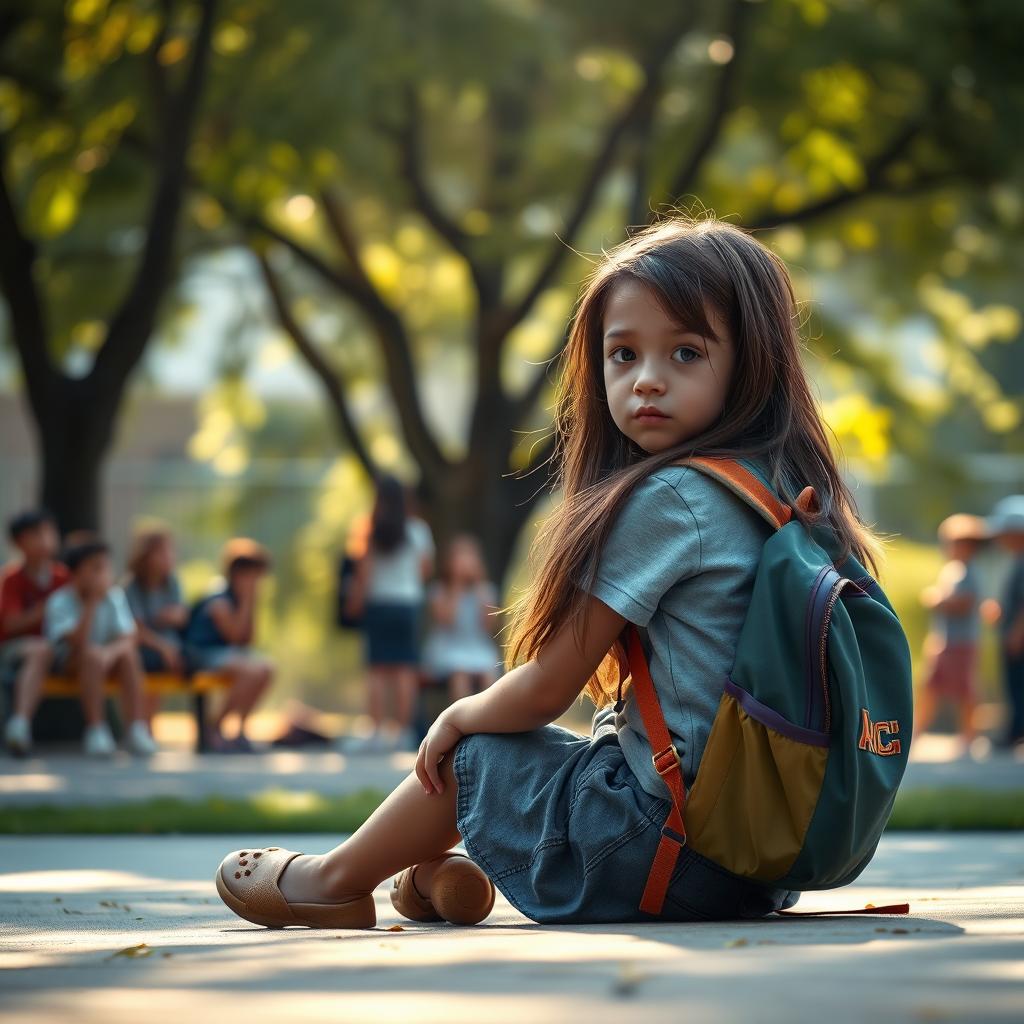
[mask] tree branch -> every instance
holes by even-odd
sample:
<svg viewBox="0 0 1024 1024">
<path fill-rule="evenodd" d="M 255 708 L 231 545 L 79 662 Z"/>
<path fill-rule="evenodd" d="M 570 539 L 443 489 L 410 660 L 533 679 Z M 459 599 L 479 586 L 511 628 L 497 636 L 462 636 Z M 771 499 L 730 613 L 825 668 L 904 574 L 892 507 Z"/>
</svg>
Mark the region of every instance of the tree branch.
<svg viewBox="0 0 1024 1024">
<path fill-rule="evenodd" d="M 341 434 L 370 476 L 376 477 L 377 467 L 362 439 L 354 419 L 351 414 L 343 387 L 337 375 L 309 336 L 295 318 L 291 311 L 280 281 L 264 253 L 255 253 L 266 287 L 281 326 L 286 331 L 309 366 L 319 379 L 338 424 Z"/>
<path fill-rule="evenodd" d="M 448 244 L 472 266 L 473 262 L 469 236 L 444 212 L 431 192 L 426 180 L 421 125 L 423 115 L 414 83 L 408 82 L 403 85 L 404 118 L 400 129 L 390 131 L 398 145 L 402 171 L 411 188 L 416 207 L 428 222 Z"/>
<path fill-rule="evenodd" d="M 201 0 L 201 17 L 193 44 L 192 57 L 178 94 L 169 98 L 162 142 L 159 148 L 157 179 L 148 216 L 146 241 L 135 276 L 121 305 L 111 318 L 106 341 L 98 353 L 89 376 L 90 380 L 123 383 L 139 361 L 155 325 L 157 313 L 171 269 L 178 219 L 188 179 L 187 156 L 207 72 L 216 0 Z"/>
<path fill-rule="evenodd" d="M 41 299 L 35 278 L 36 247 L 21 230 L 6 179 L 6 152 L 5 137 L 0 133 L 0 288 L 8 304 L 13 342 L 23 368 L 26 383 L 34 409 L 39 409 L 44 399 L 43 390 L 56 373 L 48 355 L 48 333 Z"/>
<path fill-rule="evenodd" d="M 788 213 L 765 209 L 744 223 L 749 230 L 766 230 L 785 224 L 793 224 L 809 220 L 839 208 L 870 193 L 888 191 L 885 181 L 885 174 L 893 162 L 900 158 L 923 127 L 930 114 L 930 99 L 921 111 L 907 121 L 894 135 L 881 151 L 864 164 L 865 170 L 864 180 L 860 186 L 855 188 L 845 187 Z"/>
<path fill-rule="evenodd" d="M 732 0 L 725 28 L 733 47 L 732 57 L 722 68 L 717 78 L 709 113 L 702 129 L 694 141 L 689 153 L 677 173 L 669 190 L 669 200 L 673 202 L 690 190 L 705 160 L 719 138 L 731 106 L 740 60 L 746 41 L 746 32 L 751 4 L 746 0 Z M 646 220 L 649 224 L 654 218 L 655 213 L 649 210 Z"/>
<path fill-rule="evenodd" d="M 240 224 L 285 246 L 304 264 L 335 290 L 354 301 L 366 317 L 374 331 L 383 354 L 389 387 L 395 402 L 406 444 L 426 475 L 445 472 L 449 464 L 427 424 L 416 386 L 410 340 L 400 317 L 372 287 L 366 287 L 354 276 L 334 268 L 317 254 L 252 212 L 239 212 L 232 202 L 210 193 Z"/>
<path fill-rule="evenodd" d="M 586 174 L 572 210 L 567 218 L 564 229 L 556 240 L 524 294 L 508 311 L 505 322 L 505 331 L 510 331 L 527 316 L 537 299 L 550 284 L 574 244 L 578 233 L 593 204 L 600 187 L 611 168 L 621 141 L 634 127 L 661 86 L 663 68 L 684 35 L 688 32 L 696 18 L 699 5 L 690 4 L 675 30 L 665 32 L 644 67 L 644 83 L 608 127 L 603 140 Z"/>
</svg>

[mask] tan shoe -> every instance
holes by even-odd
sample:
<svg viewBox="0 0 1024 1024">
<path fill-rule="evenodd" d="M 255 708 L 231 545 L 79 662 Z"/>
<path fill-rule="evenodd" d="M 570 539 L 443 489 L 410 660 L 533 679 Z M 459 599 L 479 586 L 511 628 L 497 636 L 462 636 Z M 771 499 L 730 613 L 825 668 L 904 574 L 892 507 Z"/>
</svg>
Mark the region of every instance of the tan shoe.
<svg viewBox="0 0 1024 1024">
<path fill-rule="evenodd" d="M 298 925 L 314 928 L 373 928 L 376 922 L 373 894 L 358 896 L 340 903 L 289 903 L 278 888 L 278 881 L 286 866 L 302 853 L 275 847 L 233 852 L 225 857 L 218 868 L 215 877 L 217 891 L 226 905 L 237 915 L 256 924 L 274 928 Z"/>
<path fill-rule="evenodd" d="M 422 896 L 413 885 L 413 876 L 418 864 L 406 869 L 396 875 L 390 895 L 392 903 L 396 910 L 408 919 L 421 922 L 434 922 L 445 920 L 453 924 L 470 925 L 480 922 L 491 912 L 495 899 L 495 888 L 485 872 L 468 857 L 461 853 L 449 852 L 435 859 L 438 863 L 431 881 L 429 898 Z"/>
</svg>

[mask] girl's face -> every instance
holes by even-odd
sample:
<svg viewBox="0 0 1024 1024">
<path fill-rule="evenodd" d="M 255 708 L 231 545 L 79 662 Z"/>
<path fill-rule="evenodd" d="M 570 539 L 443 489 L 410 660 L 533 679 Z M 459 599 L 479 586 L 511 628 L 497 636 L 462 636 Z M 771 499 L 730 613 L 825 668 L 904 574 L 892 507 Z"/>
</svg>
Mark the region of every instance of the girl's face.
<svg viewBox="0 0 1024 1024">
<path fill-rule="evenodd" d="M 718 418 L 723 409 L 734 366 L 734 345 L 724 322 L 714 309 L 708 309 L 708 319 L 720 339 L 708 339 L 682 328 L 665 313 L 653 292 L 637 280 L 626 278 L 613 285 L 605 304 L 603 323 L 603 365 L 604 381 L 611 415 L 618 429 L 650 454 L 666 450 L 700 434 Z M 655 410 L 656 415 L 639 415 L 645 408 Z"/>
<path fill-rule="evenodd" d="M 175 553 L 173 544 L 168 538 L 162 538 L 154 543 L 150 551 L 147 561 L 149 569 L 155 576 L 165 577 L 172 572 L 174 567 Z"/>
<path fill-rule="evenodd" d="M 475 546 L 464 542 L 456 542 L 452 544 L 449 565 L 452 576 L 457 579 L 472 580 L 480 577 L 480 556 Z"/>
</svg>

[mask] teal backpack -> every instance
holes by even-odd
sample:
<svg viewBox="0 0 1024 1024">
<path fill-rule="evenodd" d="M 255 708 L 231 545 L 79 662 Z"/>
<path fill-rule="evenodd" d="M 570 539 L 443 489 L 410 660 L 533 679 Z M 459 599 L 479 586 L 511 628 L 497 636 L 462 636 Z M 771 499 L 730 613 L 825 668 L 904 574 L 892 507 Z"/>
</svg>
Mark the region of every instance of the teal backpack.
<svg viewBox="0 0 1024 1024">
<path fill-rule="evenodd" d="M 709 458 L 680 460 L 719 481 L 758 511 L 776 529 L 764 545 L 735 658 L 690 793 L 686 793 L 678 753 L 671 741 L 647 667 L 637 627 L 629 625 L 620 664 L 620 689 L 629 674 L 652 748 L 654 766 L 668 788 L 672 804 L 639 908 L 657 915 L 683 844 L 738 876 L 797 891 L 836 888 L 854 880 L 871 860 L 889 816 L 907 763 L 912 730 L 911 660 L 907 639 L 891 604 L 867 570 L 852 556 L 835 565 L 835 542 L 830 529 L 806 529 L 749 463 Z M 795 503 L 802 511 L 815 507 L 814 489 L 805 488 Z"/>
</svg>

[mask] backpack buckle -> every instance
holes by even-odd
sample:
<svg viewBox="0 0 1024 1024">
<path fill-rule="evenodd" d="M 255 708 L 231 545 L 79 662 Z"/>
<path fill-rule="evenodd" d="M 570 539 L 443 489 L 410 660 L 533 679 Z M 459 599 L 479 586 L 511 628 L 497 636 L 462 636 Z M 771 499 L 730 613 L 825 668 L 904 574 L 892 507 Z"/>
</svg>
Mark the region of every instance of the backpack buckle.
<svg viewBox="0 0 1024 1024">
<path fill-rule="evenodd" d="M 678 752 L 673 744 L 668 744 L 670 745 L 652 756 L 652 762 L 655 770 L 659 776 L 663 776 L 673 770 L 681 769 L 681 763 Z"/>
</svg>

